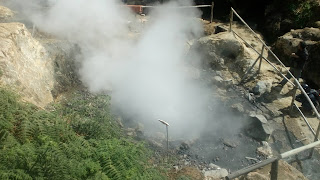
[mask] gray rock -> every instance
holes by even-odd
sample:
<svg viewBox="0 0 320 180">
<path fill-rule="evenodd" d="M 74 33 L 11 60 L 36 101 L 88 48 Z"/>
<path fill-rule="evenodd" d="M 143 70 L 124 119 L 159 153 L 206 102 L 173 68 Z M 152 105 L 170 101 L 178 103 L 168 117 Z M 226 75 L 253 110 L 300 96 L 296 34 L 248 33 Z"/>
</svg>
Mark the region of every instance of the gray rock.
<svg viewBox="0 0 320 180">
<path fill-rule="evenodd" d="M 267 92 L 269 93 L 271 92 L 272 84 L 271 82 L 265 81 L 259 81 L 256 85 L 252 90 L 254 94 L 258 94 L 261 95 Z"/>
<path fill-rule="evenodd" d="M 224 80 L 223 82 L 223 86 L 226 88 L 228 88 L 232 86 L 233 84 L 233 80 L 231 79 L 227 80 Z"/>
<path fill-rule="evenodd" d="M 272 149 L 269 144 L 265 141 L 262 141 L 262 144 L 263 146 L 257 148 L 257 153 L 267 158 L 271 158 L 273 156 Z"/>
<path fill-rule="evenodd" d="M 212 163 L 211 164 L 210 162 L 209 167 L 214 170 L 218 170 L 221 169 L 220 166 L 216 165 Z"/>
<path fill-rule="evenodd" d="M 223 178 L 227 176 L 228 176 L 229 173 L 228 172 L 226 169 L 216 169 L 218 170 L 213 170 L 205 171 L 204 173 L 205 179 L 218 179 Z"/>
<path fill-rule="evenodd" d="M 249 115 L 252 119 L 260 121 L 262 123 L 266 124 L 268 122 L 266 118 L 265 117 L 265 116 L 258 114 L 253 114 L 255 115 L 251 114 Z"/>
<path fill-rule="evenodd" d="M 243 113 L 244 113 L 244 109 L 242 104 L 238 103 L 237 104 L 233 104 L 231 107 L 232 109 L 238 112 Z"/>
<path fill-rule="evenodd" d="M 237 147 L 237 143 L 227 139 L 224 139 L 223 142 L 224 145 L 229 147 L 233 148 Z"/>
<path fill-rule="evenodd" d="M 268 122 L 266 118 L 262 115 L 251 114 L 248 116 L 252 117 L 250 119 L 251 122 L 248 129 L 247 130 L 247 134 L 253 138 L 257 139 L 258 140 L 265 141 L 269 139 L 273 131 L 273 129 L 269 123 Z"/>
<path fill-rule="evenodd" d="M 192 46 L 190 50 L 192 52 L 194 51 L 199 53 L 203 56 L 201 60 L 205 67 L 210 67 L 217 70 L 222 69 L 226 69 L 225 64 L 227 64 L 226 60 L 230 61 L 234 60 L 239 56 L 243 54 L 244 48 L 240 42 L 230 33 L 226 32 L 222 32 L 222 33 L 212 35 L 201 38 L 196 42 Z"/>
<path fill-rule="evenodd" d="M 219 76 L 214 76 L 212 79 L 214 83 L 219 84 L 221 85 L 223 81 L 223 79 Z"/>
<path fill-rule="evenodd" d="M 221 71 L 215 71 L 216 75 L 222 77 L 222 75 Z"/>
</svg>

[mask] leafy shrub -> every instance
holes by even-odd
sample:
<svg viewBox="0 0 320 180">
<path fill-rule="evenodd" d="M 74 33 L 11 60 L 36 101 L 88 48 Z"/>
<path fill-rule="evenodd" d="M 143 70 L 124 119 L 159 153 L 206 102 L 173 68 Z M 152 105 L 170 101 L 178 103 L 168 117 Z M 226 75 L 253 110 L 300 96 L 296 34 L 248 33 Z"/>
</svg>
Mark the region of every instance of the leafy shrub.
<svg viewBox="0 0 320 180">
<path fill-rule="evenodd" d="M 150 156 L 149 152 L 142 143 L 135 143 L 122 137 L 120 129 L 116 124 L 113 117 L 110 112 L 108 100 L 111 98 L 103 95 L 94 96 L 87 93 L 76 93 L 73 97 L 71 101 L 67 101 L 60 105 L 54 105 L 55 109 L 51 112 L 40 110 L 36 107 L 29 104 L 22 104 L 17 101 L 17 96 L 6 90 L 0 89 L 0 179 L 92 179 L 164 179 L 159 171 L 149 166 L 147 162 Z"/>
<path fill-rule="evenodd" d="M 316 14 L 314 13 L 317 5 L 315 1 L 309 0 L 305 0 L 301 1 L 296 1 L 296 2 L 289 5 L 289 10 L 297 27 L 302 28 L 306 26 L 312 19 Z"/>
</svg>

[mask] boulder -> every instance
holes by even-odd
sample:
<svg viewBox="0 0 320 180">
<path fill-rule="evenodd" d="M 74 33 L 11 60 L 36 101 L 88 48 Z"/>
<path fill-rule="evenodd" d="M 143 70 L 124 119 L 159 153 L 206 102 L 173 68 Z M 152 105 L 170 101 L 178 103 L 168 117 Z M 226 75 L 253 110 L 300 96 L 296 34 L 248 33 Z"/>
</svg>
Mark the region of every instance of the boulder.
<svg viewBox="0 0 320 180">
<path fill-rule="evenodd" d="M 222 168 L 221 167 L 212 163 L 211 164 L 210 162 L 209 167 L 214 170 L 218 170 Z"/>
<path fill-rule="evenodd" d="M 244 109 L 243 105 L 239 103 L 235 103 L 237 104 L 233 104 L 231 107 L 235 112 L 244 113 L 245 112 Z"/>
<path fill-rule="evenodd" d="M 301 29 L 293 30 L 278 38 L 273 48 L 274 51 L 280 59 L 282 61 L 288 66 L 290 65 L 290 54 L 297 51 L 298 45 L 301 41 L 305 41 L 307 45 L 307 48 L 309 52 L 309 61 L 306 65 L 302 75 L 303 78 L 313 82 L 320 87 L 320 73 L 319 69 L 320 65 L 320 28 L 305 28 Z"/>
<path fill-rule="evenodd" d="M 212 79 L 215 84 L 217 84 L 221 85 L 223 82 L 224 81 L 223 78 L 222 78 L 219 76 L 214 76 Z"/>
<path fill-rule="evenodd" d="M 205 180 L 211 180 L 220 179 L 225 177 L 229 175 L 227 174 L 229 174 L 227 170 L 222 168 L 223 169 L 212 170 L 206 171 L 204 172 Z"/>
<path fill-rule="evenodd" d="M 273 131 L 273 130 L 267 120 L 263 115 L 251 114 L 250 115 L 250 125 L 248 126 L 247 133 L 250 136 L 258 140 L 265 141 L 267 141 L 272 133 Z"/>
<path fill-rule="evenodd" d="M 196 42 L 194 44 L 191 49 L 191 51 L 195 51 L 200 53 L 202 56 L 202 63 L 203 63 L 205 67 L 210 67 L 213 69 L 217 70 L 225 68 L 226 60 L 232 60 L 232 64 L 237 58 L 237 57 L 243 54 L 243 47 L 241 43 L 234 37 L 232 33 L 227 32 L 223 32 L 221 33 L 212 35 L 201 38 Z"/>
<path fill-rule="evenodd" d="M 257 148 L 257 154 L 261 155 L 267 158 L 271 158 L 273 156 L 272 149 L 269 144 L 265 141 L 262 141 L 262 144 L 263 146 Z"/>
<path fill-rule="evenodd" d="M 268 82 L 264 81 L 258 81 L 256 85 L 252 90 L 254 94 L 261 95 L 265 93 L 266 92 L 271 92 L 271 90 L 272 84 Z"/>
<path fill-rule="evenodd" d="M 43 107 L 54 100 L 51 92 L 54 88 L 54 70 L 52 60 L 45 49 L 37 40 L 33 39 L 30 33 L 26 28 L 24 24 L 18 23 L 0 23 L 0 71 L 1 69 L 0 85 L 9 86 L 19 93 L 23 99 L 40 107 Z"/>
</svg>

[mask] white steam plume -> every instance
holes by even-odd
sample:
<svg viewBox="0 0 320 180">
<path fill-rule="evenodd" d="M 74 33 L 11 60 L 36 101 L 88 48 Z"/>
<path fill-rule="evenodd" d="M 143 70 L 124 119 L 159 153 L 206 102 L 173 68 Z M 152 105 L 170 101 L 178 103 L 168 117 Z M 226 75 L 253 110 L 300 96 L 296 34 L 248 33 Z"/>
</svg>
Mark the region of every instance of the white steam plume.
<svg viewBox="0 0 320 180">
<path fill-rule="evenodd" d="M 129 38 L 130 30 L 128 21 L 135 21 L 135 15 L 126 7 L 121 5 L 120 0 L 57 0 L 51 2 L 51 7 L 45 15 L 32 14 L 32 18 L 37 27 L 42 30 L 76 43 L 81 47 L 83 59 L 80 73 L 83 81 L 91 91 L 95 92 L 112 90 L 112 104 L 127 115 L 142 121 L 147 125 L 145 129 L 156 128 L 163 128 L 156 119 L 162 119 L 170 123 L 171 134 L 182 135 L 191 135 L 202 129 L 206 121 L 213 118 L 207 114 L 207 103 L 210 90 L 203 88 L 188 75 L 186 59 L 186 40 L 198 37 L 202 35 L 202 25 L 196 18 L 202 14 L 196 9 L 189 9 L 179 10 L 172 7 L 192 4 L 191 0 L 178 0 L 164 5 L 160 8 L 154 9 L 150 15 L 150 20 L 141 33 L 138 38 Z M 23 1 L 23 4 L 38 3 L 34 0 Z M 20 0 L 15 2 L 21 4 Z"/>
</svg>

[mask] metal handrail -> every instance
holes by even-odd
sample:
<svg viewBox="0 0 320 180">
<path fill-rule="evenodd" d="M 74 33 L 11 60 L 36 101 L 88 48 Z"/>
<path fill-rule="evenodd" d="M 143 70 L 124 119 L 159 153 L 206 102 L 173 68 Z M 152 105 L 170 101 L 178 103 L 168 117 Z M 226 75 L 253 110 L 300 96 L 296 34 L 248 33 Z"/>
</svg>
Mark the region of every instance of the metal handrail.
<svg viewBox="0 0 320 180">
<path fill-rule="evenodd" d="M 235 10 L 231 7 L 232 12 L 238 17 L 253 34 L 265 47 L 268 51 L 269 52 L 274 56 L 274 59 L 275 57 L 277 61 L 287 70 L 290 75 L 290 76 L 294 78 L 294 76 L 292 74 L 286 67 L 282 62 L 271 50 L 264 42 L 261 38 L 258 37 L 258 36 L 250 27 L 240 16 Z"/>
<path fill-rule="evenodd" d="M 283 153 L 276 157 L 270 158 L 255 164 L 245 168 L 239 170 L 226 176 L 226 179 L 229 180 L 240 176 L 248 173 L 259 168 L 282 159 L 292 156 L 304 151 L 315 147 L 316 146 L 320 145 L 320 141 L 316 141 L 307 145 L 291 150 Z"/>
<path fill-rule="evenodd" d="M 312 148 L 309 157 L 313 157 L 312 156 L 314 150 L 314 147 L 320 144 L 318 137 L 320 132 L 320 121 L 317 129 L 316 134 L 304 115 L 297 105 L 294 103 L 296 90 L 299 88 L 311 106 L 316 115 L 317 119 L 320 120 L 320 117 L 319 113 L 315 107 L 311 100 L 299 82 L 286 67 L 264 42 L 248 25 L 238 14 L 233 8 L 231 8 L 230 23 L 230 27 L 229 31 L 233 33 L 240 38 L 256 52 L 259 56 L 257 60 L 253 64 L 245 75 L 246 78 L 246 75 L 253 67 L 260 58 L 260 63 L 258 72 L 260 71 L 261 63 L 262 59 L 266 60 L 266 62 L 272 66 L 278 73 L 294 86 L 295 90 L 292 101 L 291 106 L 291 110 L 295 104 L 296 108 L 297 107 L 300 113 L 312 132 L 315 136 L 314 142 L 296 149 L 286 152 L 282 154 L 276 158 L 272 158 L 262 162 L 256 165 L 248 167 L 231 174 L 225 178 L 231 179 L 247 173 L 252 171 L 258 168 L 266 165 L 272 163 L 271 172 L 271 179 L 276 180 L 278 173 L 278 160 L 294 155 L 298 153 Z M 235 14 L 245 25 L 263 45 L 263 48 L 267 49 L 274 57 L 288 72 L 290 76 L 294 79 L 294 84 L 276 67 L 267 59 L 263 55 L 263 49 L 261 53 L 260 53 L 253 47 L 248 43 L 239 35 L 235 32 L 232 29 L 233 14 Z"/>
<path fill-rule="evenodd" d="M 320 120 L 320 116 L 319 113 L 313 104 L 311 100 L 307 94 L 298 81 L 286 67 L 280 60 L 271 50 L 264 42 L 261 38 L 258 37 L 258 36 L 249 26 L 238 14 L 232 7 L 231 9 L 231 15 L 235 14 L 245 25 L 254 35 L 264 46 L 278 61 L 288 72 L 292 78 L 293 78 L 295 83 L 293 83 L 286 78 L 283 73 L 282 73 L 268 60 L 253 47 L 248 43 L 239 35 L 233 31 L 231 27 L 232 23 L 230 21 L 230 31 L 237 35 L 239 37 L 247 44 L 257 53 L 265 60 L 276 70 L 280 73 L 280 75 L 290 82 L 293 86 L 298 85 L 297 88 L 301 89 L 300 90 L 304 95 L 306 99 L 307 99 L 311 106 L 313 111 L 315 112 L 318 120 Z M 319 128 L 317 129 L 320 129 L 320 121 L 319 124 Z M 230 20 L 233 20 L 233 18 L 230 18 Z M 292 106 L 294 105 L 294 102 L 293 101 Z M 295 98 L 294 96 L 293 98 Z M 319 134 L 318 132 L 317 134 Z"/>
<path fill-rule="evenodd" d="M 291 85 L 295 86 L 295 84 L 290 81 L 286 76 L 282 74 L 280 70 L 275 66 L 267 59 L 264 57 L 263 58 L 263 54 L 259 53 L 255 48 L 246 41 L 239 35 L 235 32 L 236 31 L 230 30 L 243 41 L 252 49 L 260 56 L 270 65 L 279 73 L 280 73 L 280 75 L 288 81 Z"/>
<path fill-rule="evenodd" d="M 307 119 L 303 113 L 297 105 L 298 104 L 294 103 L 295 106 L 304 120 L 308 126 L 310 130 L 311 130 L 314 135 L 315 136 L 316 136 L 316 132 L 314 130 L 311 126 L 309 122 L 308 123 Z"/>
</svg>

